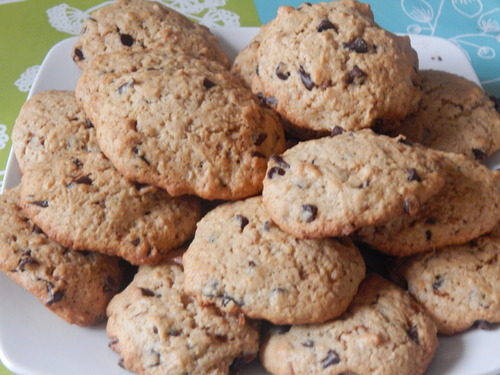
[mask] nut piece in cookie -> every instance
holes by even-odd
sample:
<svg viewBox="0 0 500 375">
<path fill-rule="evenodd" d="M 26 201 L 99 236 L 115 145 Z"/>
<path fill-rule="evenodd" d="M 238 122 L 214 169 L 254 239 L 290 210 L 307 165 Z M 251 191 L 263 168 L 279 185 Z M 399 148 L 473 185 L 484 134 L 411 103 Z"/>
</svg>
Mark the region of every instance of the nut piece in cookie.
<svg viewBox="0 0 500 375">
<path fill-rule="evenodd" d="M 203 304 L 216 304 L 220 309 L 234 313 L 242 312 L 251 318 L 268 320 L 276 324 L 294 324 L 319 323 L 338 316 L 344 312 L 356 294 L 359 284 L 365 276 L 365 265 L 357 248 L 347 239 L 298 239 L 280 229 L 274 224 L 262 203 L 261 196 L 223 204 L 208 213 L 198 224 L 195 237 L 183 257 L 185 269 L 185 289 L 187 293 L 196 297 Z"/>
<path fill-rule="evenodd" d="M 95 324 L 105 319 L 107 304 L 122 286 L 123 272 L 118 258 L 87 251 L 77 251 L 65 248 L 48 238 L 42 230 L 27 217 L 18 204 L 19 196 L 19 188 L 4 191 L 0 198 L 0 270 L 32 294 L 50 310 L 69 323 L 84 326 Z"/>
<path fill-rule="evenodd" d="M 366 278 L 361 285 L 358 293 L 347 312 L 337 319 L 319 325 L 301 325 L 293 326 L 288 330 L 272 330 L 261 346 L 260 357 L 265 368 L 273 374 L 286 375 L 330 375 L 353 374 L 396 375 L 420 375 L 424 373 L 433 356 L 438 343 L 435 324 L 420 305 L 405 291 L 379 276 L 372 274 Z"/>
<path fill-rule="evenodd" d="M 357 132 L 345 132 L 337 127 L 333 136 L 299 143 L 280 156 L 271 157 L 264 182 L 263 201 L 274 222 L 284 230 L 301 238 L 319 238 L 327 236 L 347 235 L 359 228 L 376 222 L 381 223 L 399 214 L 413 215 L 418 211 L 421 205 L 440 190 L 444 183 L 440 170 L 440 159 L 435 152 L 411 145 L 402 138 L 394 139 L 386 136 L 378 135 L 369 130 L 364 130 Z"/>
<path fill-rule="evenodd" d="M 259 347 L 259 329 L 257 324 L 246 319 L 242 316 L 225 315 L 212 306 L 204 306 L 198 303 L 196 299 L 185 294 L 182 287 L 184 276 L 179 252 L 174 251 L 164 263 L 153 266 L 140 266 L 131 284 L 110 302 L 107 311 L 109 317 L 106 329 L 111 340 L 110 347 L 121 355 L 121 362 L 126 369 L 145 375 L 161 374 L 178 375 L 232 374 L 238 372 L 245 363 L 251 361 L 257 354 Z"/>
</svg>

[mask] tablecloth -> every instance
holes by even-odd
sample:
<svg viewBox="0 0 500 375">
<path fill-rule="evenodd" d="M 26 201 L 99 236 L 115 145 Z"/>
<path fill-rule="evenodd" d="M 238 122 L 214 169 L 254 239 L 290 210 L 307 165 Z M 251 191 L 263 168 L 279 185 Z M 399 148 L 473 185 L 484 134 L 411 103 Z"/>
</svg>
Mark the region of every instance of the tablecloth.
<svg viewBox="0 0 500 375">
<path fill-rule="evenodd" d="M 0 188 L 3 184 L 8 155 L 11 147 L 10 136 L 15 119 L 27 95 L 42 61 L 51 46 L 61 40 L 78 34 L 83 20 L 95 10 L 109 3 L 95 0 L 0 0 Z M 371 5 L 377 22 L 386 29 L 395 32 L 438 36 L 448 39 L 463 49 L 469 58 L 484 88 L 490 94 L 500 97 L 500 0 L 363 0 Z M 297 0 L 160 0 L 165 4 L 179 11 L 194 20 L 210 27 L 257 26 L 273 19 L 280 4 L 297 6 L 303 1 Z M 9 371 L 0 364 L 0 375 L 9 375 Z"/>
</svg>

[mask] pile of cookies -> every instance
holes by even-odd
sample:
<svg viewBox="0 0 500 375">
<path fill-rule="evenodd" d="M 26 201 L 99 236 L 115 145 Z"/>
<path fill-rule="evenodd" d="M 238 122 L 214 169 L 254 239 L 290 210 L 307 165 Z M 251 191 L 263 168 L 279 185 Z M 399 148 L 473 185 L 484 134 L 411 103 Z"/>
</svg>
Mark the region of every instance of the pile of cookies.
<svg viewBox="0 0 500 375">
<path fill-rule="evenodd" d="M 473 83 L 449 73 L 418 70 L 418 58 L 407 37 L 395 36 L 377 25 L 368 5 L 349 0 L 279 8 L 278 15 L 240 52 L 232 66 L 210 31 L 155 1 L 119 0 L 91 14 L 71 55 L 83 72 L 74 91 L 47 91 L 36 94 L 21 108 L 12 137 L 22 176 L 21 185 L 1 195 L 0 268 L 66 321 L 84 326 L 106 319 L 111 348 L 120 354 L 122 367 L 140 374 L 234 374 L 259 355 L 265 369 L 274 374 L 424 374 L 438 344 L 437 333 L 448 335 L 500 321 L 500 174 L 479 163 L 500 148 L 500 115 L 494 101 Z"/>
</svg>

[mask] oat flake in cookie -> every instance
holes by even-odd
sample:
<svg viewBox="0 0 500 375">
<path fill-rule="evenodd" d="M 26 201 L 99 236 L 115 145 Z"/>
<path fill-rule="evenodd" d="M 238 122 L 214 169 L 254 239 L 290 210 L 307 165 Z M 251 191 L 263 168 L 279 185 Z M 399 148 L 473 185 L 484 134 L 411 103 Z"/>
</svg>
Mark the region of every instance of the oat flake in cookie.
<svg viewBox="0 0 500 375">
<path fill-rule="evenodd" d="M 406 256 L 444 246 L 464 243 L 492 230 L 500 219 L 500 171 L 492 171 L 476 161 L 459 154 L 435 151 L 441 155 L 445 182 L 441 191 L 428 200 L 415 215 L 399 215 L 380 225 L 365 227 L 356 232 L 357 239 L 369 244 L 378 250 L 388 254 L 399 256 Z"/>
<path fill-rule="evenodd" d="M 295 133 L 299 136 L 316 132 L 319 136 L 329 132 L 337 125 L 347 130 L 356 130 L 375 126 L 382 128 L 416 110 L 420 97 L 417 54 L 411 47 L 408 37 L 397 36 L 383 29 L 375 23 L 369 5 L 347 0 L 312 4 L 305 3 L 296 9 L 289 6 L 280 7 L 276 18 L 268 24 L 257 50 L 257 73 L 252 82 L 252 91 L 263 96 L 266 102 L 296 126 Z"/>
<path fill-rule="evenodd" d="M 80 78 L 76 92 L 77 100 L 95 126 L 99 144 L 103 152 L 127 179 L 162 187 L 173 196 L 192 194 L 207 199 L 237 199 L 261 193 L 268 158 L 271 154 L 283 152 L 285 145 L 284 134 L 280 120 L 276 113 L 262 106 L 256 97 L 235 77 L 220 64 L 164 49 L 134 54 L 124 52 L 104 55 L 96 58 Z"/>
<path fill-rule="evenodd" d="M 438 343 L 435 324 L 420 305 L 406 292 L 383 278 L 374 274 L 363 281 L 359 291 L 348 311 L 339 318 L 319 325 L 301 325 L 293 326 L 289 329 L 272 329 L 270 335 L 263 343 L 260 354 L 263 365 L 271 373 L 277 375 L 339 375 L 343 374 L 370 375 L 420 375 L 424 373 L 433 356 Z"/>
<path fill-rule="evenodd" d="M 165 191 L 148 185 L 133 183 L 124 179 L 101 153 L 86 153 L 52 159 L 51 164 L 41 163 L 25 171 L 21 180 L 21 205 L 28 215 L 47 235 L 63 245 L 78 250 L 91 250 L 122 257 L 134 265 L 156 263 L 165 257 L 167 252 L 182 244 L 194 234 L 195 226 L 200 216 L 200 201 L 193 197 L 172 198 Z"/>
<path fill-rule="evenodd" d="M 182 288 L 184 278 L 181 260 L 169 256 L 168 260 L 161 264 L 153 266 L 141 266 L 131 284 L 111 301 L 107 310 L 109 318 L 106 330 L 111 339 L 110 347 L 120 354 L 123 367 L 142 375 L 215 375 L 234 374 L 255 357 L 259 348 L 259 337 L 258 324 L 248 321 L 242 316 L 229 316 L 212 307 L 199 304 L 196 299 L 185 294 Z M 173 256 L 180 254 L 174 251 Z"/>
<path fill-rule="evenodd" d="M 497 232 L 483 236 L 461 245 L 450 246 L 410 257 L 403 260 L 400 265 L 394 271 L 406 280 L 409 292 L 422 304 L 437 324 L 439 334 L 453 334 L 465 330 L 474 325 L 486 328 L 491 323 L 500 322 L 500 236 Z"/>
<path fill-rule="evenodd" d="M 401 126 L 393 132 L 405 135 L 409 140 L 420 143 L 429 147 L 450 152 L 462 153 L 472 159 L 483 161 L 500 148 L 500 114 L 495 107 L 495 102 L 475 83 L 457 75 L 442 71 L 425 70 L 420 72 L 422 79 L 422 99 L 417 111 L 401 121 Z"/>
<path fill-rule="evenodd" d="M 47 162 L 56 155 L 83 152 L 99 152 L 95 130 L 92 124 L 77 105 L 73 91 L 63 91 L 51 90 L 37 93 L 24 104 L 16 120 L 12 135 L 13 146 L 17 160 L 22 172 L 31 165 L 43 161 Z"/>
<path fill-rule="evenodd" d="M 207 214 L 198 224 L 195 237 L 183 257 L 185 268 L 185 289 L 187 293 L 196 296 L 202 304 L 215 304 L 225 311 L 236 313 L 241 311 L 247 316 L 257 319 L 265 319 L 277 324 L 319 323 L 338 316 L 345 311 L 356 293 L 359 285 L 365 275 L 365 266 L 360 253 L 349 239 L 300 240 L 281 230 L 273 223 L 259 196 L 219 206 Z"/>
<path fill-rule="evenodd" d="M 27 217 L 18 204 L 19 196 L 19 187 L 11 190 L 6 190 L 0 197 L 0 270 L 13 280 L 31 293 L 43 304 L 53 312 L 69 323 L 83 326 L 87 326 L 104 320 L 106 316 L 106 307 L 111 298 L 118 292 L 122 285 L 123 272 L 118 259 L 101 254 L 90 252 L 80 252 L 65 248 L 50 239 Z"/>
<path fill-rule="evenodd" d="M 440 174 L 440 157 L 433 151 L 410 145 L 402 138 L 394 139 L 386 136 L 378 135 L 369 130 L 364 130 L 357 132 L 344 132 L 340 129 L 336 129 L 335 136 L 302 142 L 288 150 L 284 154 L 271 157 L 264 182 L 263 201 L 272 219 L 284 230 L 301 238 L 318 238 L 329 236 L 347 235 L 356 229 L 376 222 L 380 223 L 400 214 L 413 215 L 418 211 L 421 205 L 440 190 L 445 181 Z"/>
<path fill-rule="evenodd" d="M 101 54 L 117 51 L 126 51 L 137 52 L 168 45 L 199 57 L 217 61 L 229 68 L 229 59 L 219 45 L 217 39 L 205 26 L 192 22 L 181 14 L 157 1 L 135 0 L 118 0 L 99 9 L 91 14 L 84 23 L 78 41 L 72 50 L 72 58 L 80 68 L 86 68 L 91 60 Z"/>
</svg>

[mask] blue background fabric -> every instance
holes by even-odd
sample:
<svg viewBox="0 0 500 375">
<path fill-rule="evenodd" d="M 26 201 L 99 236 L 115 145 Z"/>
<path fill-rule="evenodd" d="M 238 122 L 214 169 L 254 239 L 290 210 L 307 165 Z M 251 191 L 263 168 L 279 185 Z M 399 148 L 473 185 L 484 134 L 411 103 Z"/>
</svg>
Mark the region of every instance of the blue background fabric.
<svg viewBox="0 0 500 375">
<path fill-rule="evenodd" d="M 500 97 L 500 0 L 363 0 L 363 2 L 370 4 L 376 20 L 381 26 L 395 33 L 405 33 L 436 36 L 447 39 L 459 46 L 466 54 L 470 60 L 485 90 L 490 94 Z M 303 1 L 297 0 L 254 0 L 261 23 L 267 23 L 276 16 L 277 8 L 281 5 L 299 6 Z M 321 1 L 308 1 L 315 4 Z"/>
</svg>

